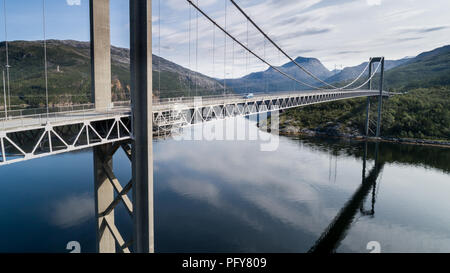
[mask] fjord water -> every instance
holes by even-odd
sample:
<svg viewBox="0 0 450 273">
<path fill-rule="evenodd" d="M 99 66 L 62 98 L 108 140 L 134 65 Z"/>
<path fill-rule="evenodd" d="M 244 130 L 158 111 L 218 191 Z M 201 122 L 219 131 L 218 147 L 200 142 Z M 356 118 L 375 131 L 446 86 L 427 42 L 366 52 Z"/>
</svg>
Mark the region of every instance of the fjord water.
<svg viewBox="0 0 450 273">
<path fill-rule="evenodd" d="M 238 118 L 238 122 L 248 125 L 248 135 L 252 132 L 259 136 L 257 140 L 211 141 L 168 139 L 154 140 L 155 202 L 155 231 L 157 252 L 307 252 L 314 246 L 328 251 L 347 252 L 369 252 L 366 245 L 373 241 L 378 242 L 382 252 L 450 252 L 450 148 L 415 146 L 386 143 L 376 144 L 344 140 L 280 137 L 276 151 L 260 151 L 269 134 L 258 131 L 254 121 Z M 66 248 L 68 241 L 80 242 L 82 252 L 95 252 L 96 226 L 94 215 L 94 203 L 92 150 L 54 156 L 6 166 L 0 168 L 0 220 L 0 252 L 69 252 Z M 131 178 L 130 162 L 121 150 L 114 158 L 114 170 L 123 185 Z M 116 224 L 125 238 L 130 238 L 132 221 L 122 206 L 116 210 Z M 199 127 L 184 130 L 189 135 Z M 363 166 L 367 178 L 363 180 Z"/>
</svg>

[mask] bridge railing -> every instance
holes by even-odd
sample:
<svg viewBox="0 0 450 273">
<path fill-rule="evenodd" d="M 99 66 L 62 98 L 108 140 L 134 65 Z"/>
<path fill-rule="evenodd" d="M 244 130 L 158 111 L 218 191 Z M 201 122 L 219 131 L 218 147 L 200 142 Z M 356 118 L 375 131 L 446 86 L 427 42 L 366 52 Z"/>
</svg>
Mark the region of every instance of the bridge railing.
<svg viewBox="0 0 450 273">
<path fill-rule="evenodd" d="M 13 118 L 27 116 L 43 114 L 47 114 L 47 108 L 23 108 L 25 109 L 9 110 L 6 115 L 5 111 L 0 112 L 0 119 L 3 119 L 7 117 Z M 75 111 L 79 111 L 90 110 L 95 108 L 95 106 L 92 102 L 87 104 L 83 104 L 64 106 L 58 106 L 50 107 L 48 110 L 49 113 L 68 112 Z"/>
<path fill-rule="evenodd" d="M 202 103 L 207 103 L 213 101 L 219 101 L 223 100 L 228 102 L 233 99 L 240 99 L 244 98 L 247 93 L 240 94 L 235 94 L 215 95 L 191 97 L 162 98 L 153 99 L 153 106 L 161 106 L 173 104 L 186 104 L 190 105 L 194 104 L 196 98 L 201 98 Z M 253 100 L 258 99 L 262 97 L 268 97 L 291 96 L 296 96 L 302 93 L 307 93 L 312 91 L 310 90 L 300 90 L 296 91 L 289 91 L 267 92 L 251 92 L 254 96 L 248 100 Z M 118 102 L 114 102 L 114 107 L 119 106 L 124 106 L 131 107 L 131 101 L 120 101 Z M 335 92 L 356 93 L 360 90 L 351 91 L 345 90 L 333 90 L 331 89 L 326 93 L 331 92 Z M 374 90 L 371 92 L 379 92 Z M 320 92 L 326 92 L 325 91 Z"/>
<path fill-rule="evenodd" d="M 122 115 L 129 115 L 130 111 L 128 107 L 120 107 L 95 109 L 90 106 L 74 106 L 74 107 L 64 109 L 66 111 L 35 114 L 11 116 L 0 118 L 0 130 L 5 130 L 19 127 L 36 126 L 41 126 L 50 123 L 59 123 L 70 122 L 75 120 L 81 122 L 94 119 L 97 117 L 106 118 L 113 118 Z"/>
</svg>

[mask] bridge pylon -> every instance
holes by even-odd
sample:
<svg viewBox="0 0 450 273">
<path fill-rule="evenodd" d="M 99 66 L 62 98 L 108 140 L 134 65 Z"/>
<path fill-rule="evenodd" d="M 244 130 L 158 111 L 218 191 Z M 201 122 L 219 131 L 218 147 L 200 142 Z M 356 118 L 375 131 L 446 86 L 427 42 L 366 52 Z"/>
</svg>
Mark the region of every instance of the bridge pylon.
<svg viewBox="0 0 450 273">
<path fill-rule="evenodd" d="M 374 57 L 369 59 L 369 73 L 368 90 L 372 90 L 373 75 L 372 74 L 372 67 L 374 63 L 379 63 L 380 67 L 379 88 L 378 105 L 376 127 L 376 131 L 374 132 L 376 137 L 380 137 L 381 135 L 382 110 L 383 98 L 383 91 L 384 71 L 384 67 L 385 61 L 384 57 Z M 370 132 L 374 133 L 370 128 L 370 109 L 371 105 L 370 98 L 369 96 L 367 99 L 366 115 L 365 128 L 365 134 L 367 138 L 370 134 Z"/>
<path fill-rule="evenodd" d="M 154 252 L 153 187 L 152 134 L 153 133 L 152 116 L 152 5 L 152 0 L 130 0 L 130 53 L 131 75 L 131 142 L 118 141 L 113 143 L 96 146 L 93 150 L 94 162 L 94 175 L 95 201 L 97 225 L 97 251 L 101 253 L 129 252 L 150 253 Z M 90 7 L 92 96 L 96 111 L 102 112 L 111 107 L 110 18 L 110 0 L 90 0 Z M 121 146 L 132 163 L 132 180 L 123 188 L 114 174 L 112 166 L 112 157 Z M 123 203 L 133 220 L 133 238 L 125 241 L 115 224 L 114 217 L 114 210 L 119 203 Z M 127 197 L 132 189 L 132 198 Z M 116 119 L 117 125 L 122 121 Z"/>
</svg>

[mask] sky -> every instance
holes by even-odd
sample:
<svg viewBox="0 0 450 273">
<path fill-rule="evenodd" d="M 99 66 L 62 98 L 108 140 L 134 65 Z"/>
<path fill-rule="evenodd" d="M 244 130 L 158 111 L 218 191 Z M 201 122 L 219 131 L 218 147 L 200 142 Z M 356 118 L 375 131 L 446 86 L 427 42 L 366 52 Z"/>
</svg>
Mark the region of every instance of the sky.
<svg viewBox="0 0 450 273">
<path fill-rule="evenodd" d="M 329 69 L 358 65 L 373 56 L 384 56 L 388 59 L 397 59 L 418 54 L 450 43 L 450 21 L 448 17 L 450 10 L 450 1 L 445 0 L 247 0 L 235 0 L 264 31 L 292 57 L 300 56 L 317 58 Z M 243 49 L 229 38 L 225 39 L 225 35 L 191 7 L 186 0 L 153 0 L 153 52 L 169 60 L 189 68 L 217 78 L 236 78 L 255 71 L 264 70 L 268 67 L 251 55 L 247 55 Z M 288 62 L 251 24 L 247 25 L 246 20 L 228 0 L 193 0 L 211 17 L 240 41 L 258 54 L 274 65 L 280 65 Z M 89 0 L 45 0 L 46 30 L 46 37 L 50 39 L 71 39 L 85 41 L 89 41 Z M 4 25 L 5 21 L 3 3 L 6 1 L 6 10 L 7 36 L 8 40 L 43 40 L 43 13 L 42 0 L 2 0 L 0 15 L 0 40 L 5 40 Z M 129 48 L 129 17 L 128 0 L 111 0 L 111 43 L 116 46 Z"/>
</svg>

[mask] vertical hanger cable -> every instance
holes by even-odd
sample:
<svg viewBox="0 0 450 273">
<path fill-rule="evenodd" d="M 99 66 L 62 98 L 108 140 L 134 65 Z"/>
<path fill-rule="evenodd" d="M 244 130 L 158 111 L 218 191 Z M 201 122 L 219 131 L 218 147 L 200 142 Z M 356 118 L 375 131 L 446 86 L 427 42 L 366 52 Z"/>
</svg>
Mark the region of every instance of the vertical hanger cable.
<svg viewBox="0 0 450 273">
<path fill-rule="evenodd" d="M 223 95 L 227 94 L 226 93 L 226 58 L 227 40 L 227 36 L 225 32 L 224 35 L 224 86 Z M 227 30 L 227 4 L 228 0 L 224 0 L 225 4 L 225 11 L 224 9 L 225 15 L 225 30 Z"/>
<path fill-rule="evenodd" d="M 46 26 L 45 7 L 45 0 L 42 0 L 42 4 L 43 24 L 43 30 L 44 42 L 43 40 L 44 46 L 44 60 L 45 80 L 46 99 L 46 103 L 47 119 L 49 116 L 49 108 L 48 89 L 48 73 L 47 54 L 47 50 L 46 31 Z"/>
<path fill-rule="evenodd" d="M 6 60 L 6 73 L 7 81 L 8 101 L 8 107 L 10 111 L 11 109 L 11 99 L 10 80 L 10 76 L 9 53 L 8 37 L 7 26 L 7 21 L 6 4 L 6 0 L 3 1 L 4 7 L 4 20 L 5 36 L 5 40 Z"/>
<path fill-rule="evenodd" d="M 199 13 L 200 12 L 196 11 L 196 68 L 195 83 L 196 81 L 195 88 L 195 93 L 197 97 L 198 95 L 198 74 L 197 76 L 198 70 L 198 29 Z M 197 1 L 197 6 L 199 6 L 198 1 L 198 0 Z"/>
<path fill-rule="evenodd" d="M 161 2 L 162 1 L 158 0 L 158 56 L 158 74 L 159 94 L 161 95 L 162 91 L 161 93 Z"/>
</svg>

